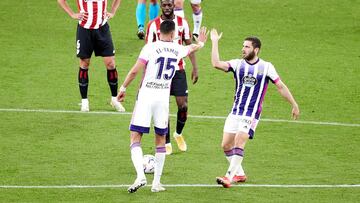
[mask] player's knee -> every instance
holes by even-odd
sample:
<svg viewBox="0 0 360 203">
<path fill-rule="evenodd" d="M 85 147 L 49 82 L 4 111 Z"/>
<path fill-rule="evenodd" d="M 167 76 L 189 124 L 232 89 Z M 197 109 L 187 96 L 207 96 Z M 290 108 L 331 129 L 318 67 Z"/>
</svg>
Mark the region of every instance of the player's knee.
<svg viewBox="0 0 360 203">
<path fill-rule="evenodd" d="M 107 69 L 110 70 L 114 69 L 115 67 L 115 61 L 114 57 L 104 57 L 104 63 Z"/>
<path fill-rule="evenodd" d="M 178 110 L 183 109 L 185 109 L 187 111 L 188 104 L 187 103 L 187 99 L 180 99 L 182 100 L 177 100 L 177 102 Z"/>
<path fill-rule="evenodd" d="M 81 59 L 80 62 L 80 67 L 82 67 L 84 69 L 88 69 L 88 68 L 90 65 L 90 60 L 86 59 L 85 60 Z"/>
<path fill-rule="evenodd" d="M 223 143 L 222 142 L 221 147 L 224 151 L 228 151 L 232 149 L 233 147 L 233 145 L 227 143 Z"/>
<path fill-rule="evenodd" d="M 194 14 L 195 13 L 199 13 L 201 9 L 201 8 L 200 4 L 191 4 L 191 6 Z"/>
<path fill-rule="evenodd" d="M 175 0 L 174 3 L 175 9 L 183 9 L 183 6 L 184 0 Z"/>
<path fill-rule="evenodd" d="M 112 70 L 115 69 L 115 62 L 114 61 L 110 61 L 110 62 L 105 63 L 105 65 L 108 70 Z"/>
</svg>

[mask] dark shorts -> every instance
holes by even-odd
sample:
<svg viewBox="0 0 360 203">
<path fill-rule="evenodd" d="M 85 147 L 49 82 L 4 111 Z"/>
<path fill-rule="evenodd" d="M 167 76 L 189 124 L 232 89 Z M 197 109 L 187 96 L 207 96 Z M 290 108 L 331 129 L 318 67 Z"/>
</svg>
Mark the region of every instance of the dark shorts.
<svg viewBox="0 0 360 203">
<path fill-rule="evenodd" d="M 188 94 L 188 90 L 186 76 L 185 70 L 180 70 L 176 71 L 174 76 L 172 80 L 171 86 L 170 95 L 175 96 L 187 96 Z"/>
<path fill-rule="evenodd" d="M 91 58 L 92 53 L 95 52 L 95 56 L 114 56 L 115 52 L 110 31 L 109 25 L 107 23 L 101 27 L 97 29 L 86 29 L 82 27 L 78 24 L 76 37 L 77 57 L 81 58 L 82 59 Z"/>
</svg>

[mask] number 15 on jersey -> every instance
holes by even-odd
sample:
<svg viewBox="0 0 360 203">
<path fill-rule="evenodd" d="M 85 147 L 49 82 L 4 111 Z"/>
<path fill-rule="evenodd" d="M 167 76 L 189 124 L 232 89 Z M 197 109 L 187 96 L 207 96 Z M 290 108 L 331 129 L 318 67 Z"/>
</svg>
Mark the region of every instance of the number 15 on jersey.
<svg viewBox="0 0 360 203">
<path fill-rule="evenodd" d="M 158 64 L 158 70 L 157 74 L 156 79 L 160 79 L 162 78 L 166 80 L 171 80 L 174 75 L 177 63 L 178 63 L 176 58 L 170 58 L 160 57 L 156 60 L 156 64 Z M 164 67 L 165 65 L 165 69 L 164 71 Z"/>
</svg>

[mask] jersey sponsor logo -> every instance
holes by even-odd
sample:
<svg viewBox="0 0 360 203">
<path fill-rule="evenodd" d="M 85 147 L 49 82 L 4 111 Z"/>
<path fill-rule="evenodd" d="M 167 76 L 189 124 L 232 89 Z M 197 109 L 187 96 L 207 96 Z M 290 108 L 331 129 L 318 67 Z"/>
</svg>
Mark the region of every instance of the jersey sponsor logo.
<svg viewBox="0 0 360 203">
<path fill-rule="evenodd" d="M 168 83 L 161 83 L 151 82 L 147 82 L 145 86 L 148 88 L 155 89 L 168 89 L 170 88 L 170 84 Z"/>
<path fill-rule="evenodd" d="M 253 74 L 249 74 L 249 75 L 243 77 L 242 81 L 245 86 L 248 87 L 252 87 L 256 85 L 257 84 L 257 80 L 256 78 L 251 75 Z"/>
</svg>

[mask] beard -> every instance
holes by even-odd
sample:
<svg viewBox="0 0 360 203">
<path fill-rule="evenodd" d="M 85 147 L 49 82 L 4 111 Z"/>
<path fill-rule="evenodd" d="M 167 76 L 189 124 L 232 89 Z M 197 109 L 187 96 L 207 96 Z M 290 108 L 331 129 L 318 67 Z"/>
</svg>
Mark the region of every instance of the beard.
<svg viewBox="0 0 360 203">
<path fill-rule="evenodd" d="M 252 60 L 252 58 L 253 60 L 255 56 L 255 52 L 253 51 L 251 52 L 247 55 L 243 56 L 244 59 L 248 61 Z"/>
<path fill-rule="evenodd" d="M 174 10 L 170 11 L 172 12 L 163 12 L 165 11 L 162 12 L 163 16 L 167 19 L 172 19 L 174 15 Z"/>
</svg>

